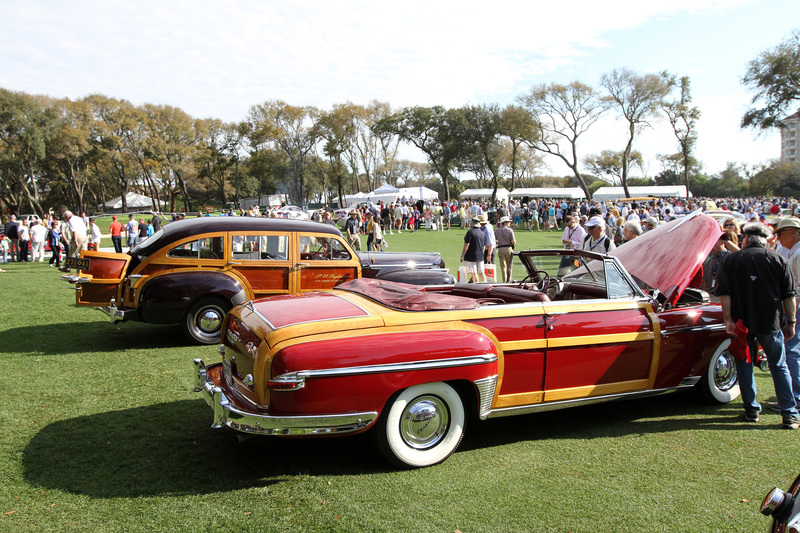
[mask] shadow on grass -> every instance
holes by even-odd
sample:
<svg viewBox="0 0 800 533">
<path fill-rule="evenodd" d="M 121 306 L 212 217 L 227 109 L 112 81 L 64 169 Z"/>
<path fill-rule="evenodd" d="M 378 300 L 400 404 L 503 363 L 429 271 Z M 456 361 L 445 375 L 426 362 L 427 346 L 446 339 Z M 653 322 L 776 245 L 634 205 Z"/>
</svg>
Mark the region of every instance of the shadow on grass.
<svg viewBox="0 0 800 533">
<path fill-rule="evenodd" d="M 3 343 L 3 351 L 11 353 L 31 353 L 37 355 L 61 355 L 75 353 L 109 352 L 136 349 L 181 347 L 190 345 L 178 325 L 155 325 L 132 322 L 117 324 L 102 322 L 80 322 L 49 324 L 35 324 L 4 330 L 3 335 L 8 341 Z"/>
<path fill-rule="evenodd" d="M 49 424 L 33 437 L 22 454 L 25 479 L 34 485 L 102 498 L 133 497 L 215 493 L 254 487 L 265 487 L 289 481 L 296 475 L 356 475 L 392 471 L 374 446 L 371 434 L 329 439 L 285 439 L 274 437 L 254 437 L 239 443 L 233 431 L 210 429 L 211 412 L 201 399 L 165 403 L 81 417 Z M 484 421 L 471 421 L 460 451 L 497 447 L 521 441 L 552 441 L 555 450 L 560 440 L 624 437 L 690 430 L 735 430 L 774 429 L 768 424 L 754 425 L 741 422 L 739 403 L 726 406 L 699 405 L 692 394 L 672 394 L 660 397 Z M 458 452 L 447 461 L 458 461 Z"/>
<path fill-rule="evenodd" d="M 297 475 L 349 475 L 390 470 L 374 448 L 369 435 L 324 439 L 290 439 L 254 437 L 239 443 L 234 431 L 211 429 L 211 411 L 201 399 L 165 403 L 80 417 L 49 424 L 33 437 L 23 451 L 22 462 L 26 481 L 34 485 L 98 498 L 141 497 L 215 493 L 254 487 L 266 487 L 284 482 Z"/>
<path fill-rule="evenodd" d="M 777 415 L 772 425 L 766 416 L 759 425 L 744 422 L 741 400 L 737 399 L 726 405 L 710 405 L 703 403 L 693 391 L 689 390 L 651 397 L 610 402 L 555 411 L 493 419 L 471 425 L 460 449 L 465 450 L 504 445 L 521 441 L 626 437 L 682 431 L 713 430 L 717 431 L 738 430 L 745 431 L 774 429 L 780 427 L 781 419 Z"/>
</svg>

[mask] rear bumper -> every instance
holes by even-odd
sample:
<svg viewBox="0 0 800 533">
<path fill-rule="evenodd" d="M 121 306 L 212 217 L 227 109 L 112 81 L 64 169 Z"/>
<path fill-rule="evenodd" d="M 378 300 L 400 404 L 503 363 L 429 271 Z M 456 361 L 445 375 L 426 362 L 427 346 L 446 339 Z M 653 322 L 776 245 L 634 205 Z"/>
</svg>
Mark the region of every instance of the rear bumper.
<svg viewBox="0 0 800 533">
<path fill-rule="evenodd" d="M 378 416 L 377 412 L 346 413 L 330 415 L 288 416 L 275 416 L 234 407 L 221 386 L 222 380 L 222 372 L 218 372 L 221 362 L 207 367 L 201 359 L 193 359 L 194 367 L 193 376 L 195 380 L 194 392 L 200 392 L 213 411 L 212 428 L 228 427 L 241 432 L 255 434 L 289 436 L 343 434 L 357 432 L 365 429 L 374 423 Z"/>
<path fill-rule="evenodd" d="M 139 321 L 139 315 L 136 309 L 118 309 L 113 298 L 108 306 L 102 307 L 97 307 L 97 309 L 107 315 L 110 321 L 114 323 L 124 321 Z"/>
</svg>

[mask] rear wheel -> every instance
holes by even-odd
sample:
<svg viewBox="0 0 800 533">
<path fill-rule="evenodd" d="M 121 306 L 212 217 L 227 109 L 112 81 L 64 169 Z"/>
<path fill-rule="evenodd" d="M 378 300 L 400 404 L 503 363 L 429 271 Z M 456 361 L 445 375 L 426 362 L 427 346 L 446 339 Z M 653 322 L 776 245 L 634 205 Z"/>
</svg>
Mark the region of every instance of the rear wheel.
<svg viewBox="0 0 800 533">
<path fill-rule="evenodd" d="M 429 466 L 442 462 L 455 451 L 462 439 L 466 422 L 464 406 L 459 394 L 450 386 L 442 382 L 415 385 L 404 390 L 390 402 L 376 430 L 378 443 L 381 452 L 392 464 L 404 468 L 412 468 Z"/>
<path fill-rule="evenodd" d="M 700 390 L 704 399 L 711 403 L 726 404 L 739 397 L 740 391 L 735 360 L 729 351 L 730 339 L 721 344 L 710 361 L 709 366 L 700 382 Z"/>
<path fill-rule="evenodd" d="M 220 332 L 223 319 L 232 306 L 229 301 L 216 297 L 205 297 L 199 299 L 189 307 L 183 321 L 183 330 L 188 339 L 196 344 L 212 344 L 219 343 L 221 338 Z"/>
</svg>

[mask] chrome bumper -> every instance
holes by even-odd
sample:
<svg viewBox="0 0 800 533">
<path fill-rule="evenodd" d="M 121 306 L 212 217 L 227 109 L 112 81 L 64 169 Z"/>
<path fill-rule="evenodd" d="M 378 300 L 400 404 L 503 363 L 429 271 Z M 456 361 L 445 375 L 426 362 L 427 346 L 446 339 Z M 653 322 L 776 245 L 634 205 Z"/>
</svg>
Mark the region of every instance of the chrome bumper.
<svg viewBox="0 0 800 533">
<path fill-rule="evenodd" d="M 366 412 L 331 415 L 299 416 L 274 416 L 240 410 L 232 406 L 223 389 L 214 383 L 208 376 L 204 362 L 200 359 L 193 359 L 195 369 L 193 373 L 196 383 L 193 390 L 202 394 L 206 402 L 213 410 L 212 428 L 228 427 L 241 432 L 256 434 L 289 436 L 337 434 L 351 433 L 368 427 L 376 421 L 378 412 Z"/>
</svg>

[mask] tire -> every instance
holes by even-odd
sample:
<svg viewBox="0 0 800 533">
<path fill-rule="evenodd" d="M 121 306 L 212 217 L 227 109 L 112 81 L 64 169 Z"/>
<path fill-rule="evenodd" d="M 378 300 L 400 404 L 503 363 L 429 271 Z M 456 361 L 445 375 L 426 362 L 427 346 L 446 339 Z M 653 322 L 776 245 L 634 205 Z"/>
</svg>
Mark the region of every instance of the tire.
<svg viewBox="0 0 800 533">
<path fill-rule="evenodd" d="M 203 345 L 220 343 L 222 322 L 225 316 L 232 306 L 228 301 L 218 297 L 203 297 L 194 302 L 189 308 L 183 320 L 183 329 L 186 336 L 193 344 Z"/>
<path fill-rule="evenodd" d="M 702 396 L 708 403 L 717 404 L 725 404 L 729 403 L 738 397 L 740 392 L 735 360 L 728 350 L 731 340 L 726 340 L 719 347 L 709 362 L 709 366 L 699 383 Z"/>
<path fill-rule="evenodd" d="M 464 405 L 458 393 L 450 386 L 442 382 L 437 382 L 413 386 L 403 391 L 389 402 L 376 429 L 379 449 L 386 459 L 394 465 L 401 468 L 413 468 L 429 466 L 443 462 L 456 450 L 463 437 L 466 421 Z"/>
</svg>

